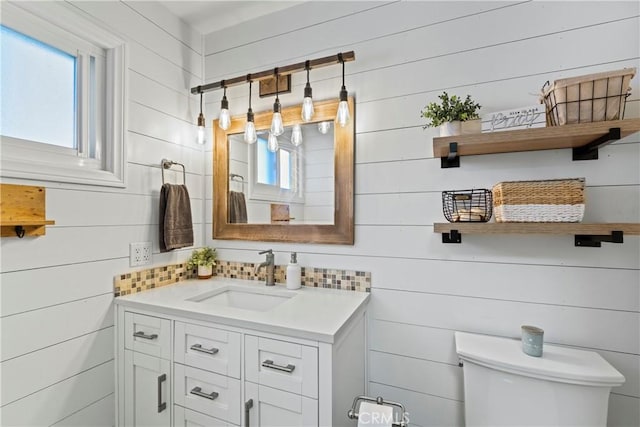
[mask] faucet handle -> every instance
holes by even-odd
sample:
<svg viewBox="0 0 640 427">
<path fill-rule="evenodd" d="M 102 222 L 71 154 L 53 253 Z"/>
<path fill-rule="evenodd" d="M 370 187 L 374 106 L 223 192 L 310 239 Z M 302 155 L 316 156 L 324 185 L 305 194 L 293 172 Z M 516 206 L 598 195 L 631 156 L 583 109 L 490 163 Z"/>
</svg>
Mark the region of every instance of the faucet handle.
<svg viewBox="0 0 640 427">
<path fill-rule="evenodd" d="M 259 252 L 260 256 L 262 254 L 273 254 L 273 250 L 271 249 L 270 249 L 263 251 Z"/>
</svg>

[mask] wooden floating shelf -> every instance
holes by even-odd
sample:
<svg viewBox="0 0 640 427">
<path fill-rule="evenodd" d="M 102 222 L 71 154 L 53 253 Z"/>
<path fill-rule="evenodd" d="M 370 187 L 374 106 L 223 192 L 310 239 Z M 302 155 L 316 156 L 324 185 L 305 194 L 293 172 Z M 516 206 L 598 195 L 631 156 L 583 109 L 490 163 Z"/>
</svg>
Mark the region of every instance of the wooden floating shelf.
<svg viewBox="0 0 640 427">
<path fill-rule="evenodd" d="M 434 223 L 434 232 L 443 234 L 443 243 L 461 243 L 460 234 L 534 234 L 557 235 L 575 235 L 575 246 L 586 246 L 599 247 L 601 242 L 622 243 L 624 235 L 640 235 L 640 223 L 472 223 L 468 222 L 464 223 Z"/>
<path fill-rule="evenodd" d="M 55 221 L 45 219 L 45 187 L 40 187 L 6 184 L 0 184 L 0 236 L 7 237 L 41 236 L 46 234 L 46 225 L 55 225 Z"/>
<path fill-rule="evenodd" d="M 625 137 L 640 130 L 640 119 L 621 120 L 574 124 L 522 130 L 504 131 L 485 133 L 433 138 L 433 149 L 434 157 L 443 157 L 443 163 L 443 167 L 455 167 L 455 165 L 444 166 L 444 159 L 453 160 L 453 157 L 475 155 L 571 148 L 578 150 L 588 147 L 588 151 L 596 153 L 592 157 L 576 159 L 574 149 L 574 160 L 597 158 L 597 147 L 603 145 L 613 140 Z M 619 129 L 618 137 L 607 138 L 615 128 Z M 457 148 L 457 153 L 452 153 L 451 147 Z M 596 141 L 600 141 L 592 147 L 590 145 Z"/>
</svg>

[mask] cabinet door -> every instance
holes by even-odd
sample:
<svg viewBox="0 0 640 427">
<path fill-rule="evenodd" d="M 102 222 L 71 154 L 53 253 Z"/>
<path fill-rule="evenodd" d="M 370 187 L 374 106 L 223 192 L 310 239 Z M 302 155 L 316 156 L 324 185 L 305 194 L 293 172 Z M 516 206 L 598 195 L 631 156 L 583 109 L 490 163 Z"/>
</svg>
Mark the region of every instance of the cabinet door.
<svg viewBox="0 0 640 427">
<path fill-rule="evenodd" d="M 286 427 L 291 426 L 314 427 L 318 426 L 318 404 L 317 400 L 245 381 L 245 426 L 256 427 Z"/>
<path fill-rule="evenodd" d="M 175 427 L 237 427 L 236 425 L 228 423 L 225 421 L 217 419 L 189 409 L 184 408 L 178 405 L 174 405 L 174 411 Z"/>
<path fill-rule="evenodd" d="M 171 426 L 171 403 L 169 399 L 171 388 L 170 362 L 163 359 L 131 351 L 125 349 L 124 411 L 125 425 L 129 427 L 136 426 Z"/>
</svg>

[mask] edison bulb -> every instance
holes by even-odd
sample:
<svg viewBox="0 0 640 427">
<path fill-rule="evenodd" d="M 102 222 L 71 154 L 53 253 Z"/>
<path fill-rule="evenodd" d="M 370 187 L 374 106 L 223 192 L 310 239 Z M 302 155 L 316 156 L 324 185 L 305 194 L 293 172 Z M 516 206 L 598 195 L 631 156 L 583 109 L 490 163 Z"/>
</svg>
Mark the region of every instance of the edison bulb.
<svg viewBox="0 0 640 427">
<path fill-rule="evenodd" d="M 275 152 L 278 150 L 279 146 L 278 140 L 276 136 L 272 133 L 270 133 L 268 139 L 267 147 L 270 152 Z"/>
<path fill-rule="evenodd" d="M 201 126 L 198 126 L 197 133 L 197 143 L 201 145 L 204 145 L 206 141 L 205 140 L 205 127 Z"/>
<path fill-rule="evenodd" d="M 345 127 L 348 123 L 350 119 L 349 108 L 347 101 L 340 101 L 336 117 L 336 121 L 341 127 Z"/>
<path fill-rule="evenodd" d="M 301 145 L 303 141 L 303 137 L 302 134 L 301 127 L 299 124 L 295 124 L 292 129 L 291 142 L 293 145 L 297 147 Z"/>
<path fill-rule="evenodd" d="M 303 99 L 301 115 L 303 121 L 306 122 L 312 121 L 311 120 L 314 114 L 314 108 L 313 101 L 311 97 L 306 97 Z"/>
<path fill-rule="evenodd" d="M 279 136 L 283 134 L 284 133 L 284 129 L 281 114 L 280 112 L 274 112 L 273 115 L 270 131 L 275 136 Z"/>
<path fill-rule="evenodd" d="M 219 123 L 219 127 L 224 130 L 226 130 L 230 127 L 231 121 L 229 110 L 225 108 L 224 108 L 220 110 Z"/>
<path fill-rule="evenodd" d="M 257 136 L 254 122 L 252 121 L 247 121 L 246 126 L 245 124 L 244 140 L 246 143 L 251 144 L 255 143 L 257 140 Z"/>
</svg>

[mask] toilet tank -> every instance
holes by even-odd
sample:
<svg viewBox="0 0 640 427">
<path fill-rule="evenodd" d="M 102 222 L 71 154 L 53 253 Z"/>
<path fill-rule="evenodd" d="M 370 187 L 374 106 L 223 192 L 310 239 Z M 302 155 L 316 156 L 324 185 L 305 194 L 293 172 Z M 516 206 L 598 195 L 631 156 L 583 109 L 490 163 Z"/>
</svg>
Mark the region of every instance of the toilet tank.
<svg viewBox="0 0 640 427">
<path fill-rule="evenodd" d="M 543 357 L 534 357 L 523 354 L 521 340 L 455 332 L 456 350 L 463 365 L 466 426 L 606 426 L 610 388 L 623 384 L 626 379 L 597 353 L 544 344 Z"/>
</svg>

